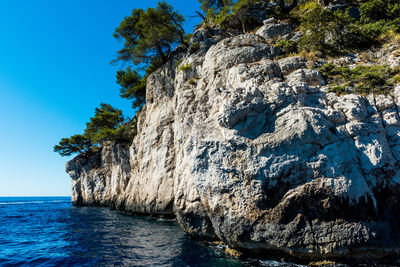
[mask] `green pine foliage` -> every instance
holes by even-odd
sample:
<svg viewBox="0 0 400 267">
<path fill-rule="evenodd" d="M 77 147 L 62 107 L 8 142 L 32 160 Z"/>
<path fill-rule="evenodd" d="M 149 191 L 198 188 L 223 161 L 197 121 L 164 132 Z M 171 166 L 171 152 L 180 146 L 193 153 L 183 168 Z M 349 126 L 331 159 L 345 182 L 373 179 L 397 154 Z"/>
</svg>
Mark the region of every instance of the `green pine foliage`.
<svg viewBox="0 0 400 267">
<path fill-rule="evenodd" d="M 200 44 L 196 42 L 195 42 L 193 44 L 192 42 L 189 52 L 192 53 L 190 54 L 195 53 L 200 50 Z"/>
<path fill-rule="evenodd" d="M 132 142 L 133 137 L 137 135 L 137 115 L 136 115 L 129 121 L 121 124 L 114 130 L 110 131 L 110 136 L 111 136 L 110 140 L 115 141 L 120 144 L 128 144 Z"/>
<path fill-rule="evenodd" d="M 90 150 L 93 146 L 88 137 L 78 134 L 74 135 L 69 138 L 62 138 L 58 145 L 54 145 L 54 152 L 58 153 L 62 156 L 69 156 L 76 153 L 82 153 Z"/>
<path fill-rule="evenodd" d="M 333 11 L 315 4 L 305 3 L 303 7 L 308 5 L 300 19 L 300 27 L 304 34 L 300 42 L 300 48 L 309 51 L 318 51 L 328 55 L 336 55 L 340 53 L 368 48 L 374 45 L 378 45 L 392 32 L 400 33 L 400 4 L 398 0 L 369 0 L 360 2 L 356 1 L 353 2 L 353 7 L 358 8 L 360 12 L 360 19 L 358 20 L 350 17 L 348 9 Z M 314 1 L 307 1 L 312 3 Z"/>
<path fill-rule="evenodd" d="M 213 5 L 207 10 L 204 10 L 202 4 L 202 9 L 205 11 L 207 20 L 208 21 L 220 26 L 220 28 L 227 31 L 232 30 L 238 30 L 244 32 L 254 29 L 254 27 L 258 26 L 259 21 L 255 18 L 249 15 L 251 8 L 253 8 L 256 3 L 261 2 L 258 0 L 230 0 L 228 1 L 212 1 Z M 208 3 L 211 1 L 207 1 L 198 0 L 202 3 Z M 217 5 L 214 3 L 218 3 Z"/>
<path fill-rule="evenodd" d="M 230 6 L 226 6 L 222 9 L 219 12 L 215 17 L 215 23 L 225 30 L 230 30 L 230 29 L 243 31 L 243 33 L 248 31 L 254 29 L 254 27 L 259 26 L 257 21 L 255 17 L 250 16 L 250 11 L 253 6 L 259 1 L 256 0 L 240 0 L 233 2 Z"/>
<path fill-rule="evenodd" d="M 294 26 L 299 26 L 303 34 L 298 46 L 301 50 L 310 51 L 317 51 L 322 53 L 322 55 L 335 55 L 346 52 L 368 48 L 375 45 L 379 45 L 385 40 L 391 36 L 392 32 L 396 33 L 400 33 L 400 2 L 397 0 L 348 0 L 346 7 L 335 11 L 323 6 L 319 5 L 317 0 L 312 0 L 300 1 L 294 0 L 290 1 L 278 0 L 274 1 L 275 7 L 268 11 L 271 18 L 290 20 Z M 201 9 L 205 12 L 207 21 L 211 21 L 224 30 L 238 30 L 244 32 L 252 31 L 256 26 L 257 22 L 251 17 L 251 7 L 258 4 L 263 1 L 255 0 L 235 0 L 223 1 L 199 0 L 201 4 Z M 284 46 L 284 50 L 288 49 L 294 51 L 294 45 L 290 46 Z M 354 10 L 359 10 L 359 16 L 354 14 L 358 13 Z M 350 9 L 352 9 L 352 16 L 350 16 Z M 283 43 L 279 45 L 287 45 Z"/>
<path fill-rule="evenodd" d="M 143 77 L 136 71 L 131 69 L 130 67 L 125 70 L 121 70 L 117 71 L 116 80 L 117 78 L 117 83 L 121 86 L 120 91 L 120 95 L 121 97 L 129 100 L 133 100 L 133 108 L 140 107 L 144 104 L 146 95 L 146 84 L 147 76 Z"/>
<path fill-rule="evenodd" d="M 120 24 L 115 30 L 114 37 L 123 41 L 123 48 L 117 52 L 118 55 L 114 62 L 122 62 L 130 65 L 128 68 L 117 71 L 116 77 L 116 81 L 120 86 L 120 97 L 133 101 L 133 108 L 141 108 L 145 102 L 147 77 L 163 65 L 170 59 L 172 51 L 176 46 L 181 45 L 188 47 L 188 43 L 191 35 L 186 35 L 182 26 L 185 18 L 164 1 L 158 3 L 156 7 L 145 10 L 141 9 L 133 9 L 131 15 L 124 18 Z M 68 156 L 78 153 L 84 153 L 97 148 L 105 141 L 114 141 L 120 143 L 130 143 L 137 132 L 137 116 L 128 122 L 124 122 L 124 117 L 121 110 L 114 108 L 110 105 L 101 103 L 100 107 L 95 109 L 95 114 L 87 124 L 83 134 L 79 135 L 75 135 L 68 138 L 62 138 L 58 145 L 54 146 L 54 151 L 59 153 L 63 156 Z M 132 68 L 132 65 L 140 66 L 145 68 L 144 76 Z"/>
<path fill-rule="evenodd" d="M 331 87 L 330 92 L 334 92 L 338 94 L 353 93 L 368 94 L 372 93 L 381 94 L 389 93 L 393 88 L 396 83 L 396 79 L 400 73 L 400 68 L 392 68 L 382 65 L 365 66 L 361 65 L 354 68 L 350 68 L 347 66 L 339 66 L 331 63 L 327 63 L 320 68 L 320 72 L 324 78 Z M 349 91 L 345 89 L 349 87 Z"/>
<path fill-rule="evenodd" d="M 124 41 L 124 46 L 118 53 L 117 61 L 124 61 L 135 65 L 144 64 L 149 64 L 155 60 L 161 60 L 163 64 L 168 60 L 171 54 L 173 47 L 179 44 L 188 45 L 185 39 L 185 33 L 182 26 L 185 20 L 183 16 L 173 9 L 174 8 L 163 1 L 158 3 L 157 7 L 153 8 L 149 8 L 145 11 L 142 9 L 134 9 L 130 16 L 124 18 L 119 27 L 115 29 L 114 37 Z"/>
<path fill-rule="evenodd" d="M 292 53 L 296 53 L 298 50 L 298 43 L 294 41 L 290 40 L 281 40 L 276 43 L 276 46 L 280 48 L 282 53 L 285 55 L 291 54 Z"/>
<path fill-rule="evenodd" d="M 123 48 L 118 51 L 118 57 L 112 62 L 123 62 L 129 65 L 135 65 L 145 69 L 145 75 L 141 76 L 138 71 L 132 69 L 131 66 L 123 70 L 117 71 L 117 83 L 121 86 L 120 91 L 120 96 L 129 100 L 133 100 L 133 108 L 139 108 L 143 106 L 145 102 L 147 77 L 170 59 L 172 51 L 176 46 L 181 45 L 187 47 L 191 36 L 186 34 L 182 26 L 185 20 L 184 17 L 164 1 L 158 3 L 156 7 L 145 10 L 141 9 L 133 9 L 131 15 L 124 18 L 120 24 L 115 30 L 114 37 L 123 41 Z"/>
<path fill-rule="evenodd" d="M 222 1 L 198 0 L 202 4 L 201 8 L 206 15 L 205 17 L 208 22 L 212 22 L 217 25 L 222 29 L 227 31 L 232 30 L 238 30 L 244 32 L 252 31 L 253 30 L 260 25 L 259 18 L 255 17 L 251 12 L 261 8 L 265 8 L 264 1 L 260 0 L 228 0 Z M 298 5 L 298 0 L 287 1 L 283 0 L 275 1 L 276 7 L 267 11 L 276 18 L 281 19 L 285 19 L 289 18 L 290 11 Z"/>
<path fill-rule="evenodd" d="M 77 153 L 81 154 L 96 149 L 105 141 L 115 141 L 119 143 L 129 143 L 137 133 L 137 120 L 136 116 L 128 122 L 124 122 L 124 117 L 121 110 L 113 108 L 111 105 L 102 103 L 99 108 L 95 108 L 95 114 L 86 125 L 86 128 L 83 134 L 74 135 L 68 138 L 62 138 L 58 145 L 54 145 L 54 151 L 59 153 L 62 156 L 69 156 Z"/>
<path fill-rule="evenodd" d="M 385 21 L 389 21 L 397 19 L 400 17 L 400 2 L 397 0 L 372 0 L 366 1 L 360 6 L 361 20 L 362 23 L 369 23 L 383 20 Z"/>
<path fill-rule="evenodd" d="M 292 24 L 303 32 L 303 36 L 298 43 L 288 40 L 279 40 L 276 44 L 286 56 L 299 50 L 316 51 L 326 55 L 337 55 L 344 52 L 366 48 L 378 44 L 392 33 L 400 33 L 400 0 L 349 0 L 351 7 L 360 10 L 360 18 L 351 17 L 348 9 L 334 11 L 319 5 L 317 0 L 276 0 L 274 9 L 268 10 L 270 16 L 279 19 L 289 20 Z M 173 49 L 180 45 L 189 48 L 191 34 L 186 34 L 182 26 L 186 19 L 163 0 L 155 8 L 141 9 L 133 9 L 130 15 L 124 18 L 113 34 L 115 38 L 123 41 L 123 47 L 117 53 L 116 62 L 128 63 L 128 68 L 117 71 L 116 80 L 120 87 L 120 97 L 133 101 L 133 108 L 141 108 L 145 103 L 147 78 L 171 58 Z M 137 116 L 126 122 L 121 110 L 115 108 L 106 103 L 95 109 L 95 114 L 86 125 L 84 133 L 61 139 L 53 150 L 64 156 L 96 150 L 105 141 L 113 141 L 123 144 L 129 143 L 137 133 Z M 325 64 L 320 70 L 330 87 L 330 91 L 342 94 L 351 92 L 364 94 L 375 93 L 388 93 L 400 80 L 400 68 L 393 69 L 386 66 L 359 66 L 354 68 Z M 250 14 L 264 3 L 260 0 L 199 0 L 203 14 L 199 13 L 205 20 L 205 25 L 210 22 L 216 24 L 223 30 L 230 30 L 246 32 L 254 30 L 258 23 Z M 200 44 L 193 43 L 189 52 L 194 53 L 200 49 Z M 181 71 L 188 71 L 193 67 L 189 64 L 177 67 Z M 133 69 L 132 66 L 138 66 L 145 69 L 144 73 Z M 188 83 L 194 87 L 197 81 L 193 78 Z"/>
<path fill-rule="evenodd" d="M 304 14 L 301 18 L 301 29 L 304 34 L 300 41 L 299 46 L 303 49 L 309 51 L 319 51 L 328 54 L 334 54 L 345 49 L 350 46 L 353 46 L 354 42 L 350 42 L 355 32 L 350 30 L 349 26 L 354 20 L 349 16 L 347 12 L 337 11 L 334 12 L 326 8 L 321 7 L 320 5 L 316 5 L 316 6 Z"/>
<path fill-rule="evenodd" d="M 108 140 L 112 140 L 112 136 L 110 133 L 114 130 L 123 122 L 124 118 L 121 110 L 113 108 L 111 105 L 107 104 L 101 103 L 100 108 L 95 108 L 95 117 L 90 118 L 90 122 L 86 123 L 86 128 L 83 134 L 88 137 L 92 143 L 97 144 Z"/>
<path fill-rule="evenodd" d="M 181 71 L 186 72 L 191 70 L 192 69 L 192 65 L 193 64 L 190 63 L 186 64 L 182 65 L 182 64 L 178 66 L 178 71 Z"/>
<path fill-rule="evenodd" d="M 199 0 L 201 10 L 206 14 L 209 12 L 211 13 L 218 14 L 222 9 L 231 7 L 233 3 L 233 1 L 231 0 Z"/>
</svg>

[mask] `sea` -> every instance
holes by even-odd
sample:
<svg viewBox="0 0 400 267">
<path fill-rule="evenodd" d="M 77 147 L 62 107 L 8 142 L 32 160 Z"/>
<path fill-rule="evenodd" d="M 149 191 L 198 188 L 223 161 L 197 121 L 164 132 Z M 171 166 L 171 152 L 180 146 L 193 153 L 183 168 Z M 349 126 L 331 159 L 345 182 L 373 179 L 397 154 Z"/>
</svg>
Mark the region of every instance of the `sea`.
<svg viewBox="0 0 400 267">
<path fill-rule="evenodd" d="M 0 197 L 0 266 L 298 266 L 293 264 L 270 260 L 242 260 L 228 257 L 224 252 L 224 248 L 219 246 L 200 242 L 192 239 L 180 229 L 176 221 L 171 219 L 163 219 L 140 216 L 135 216 L 103 207 L 76 207 L 72 205 L 70 197 Z"/>
</svg>

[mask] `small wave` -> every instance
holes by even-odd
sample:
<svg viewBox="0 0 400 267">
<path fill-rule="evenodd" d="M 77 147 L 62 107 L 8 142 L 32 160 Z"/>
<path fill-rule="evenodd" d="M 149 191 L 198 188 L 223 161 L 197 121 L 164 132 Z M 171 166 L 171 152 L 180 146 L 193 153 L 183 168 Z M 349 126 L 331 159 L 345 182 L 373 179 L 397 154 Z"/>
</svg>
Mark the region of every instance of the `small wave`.
<svg viewBox="0 0 400 267">
<path fill-rule="evenodd" d="M 282 262 L 271 260 L 259 260 L 258 262 L 260 266 L 273 267 L 308 267 L 304 265 L 300 265 L 291 263 Z"/>
</svg>

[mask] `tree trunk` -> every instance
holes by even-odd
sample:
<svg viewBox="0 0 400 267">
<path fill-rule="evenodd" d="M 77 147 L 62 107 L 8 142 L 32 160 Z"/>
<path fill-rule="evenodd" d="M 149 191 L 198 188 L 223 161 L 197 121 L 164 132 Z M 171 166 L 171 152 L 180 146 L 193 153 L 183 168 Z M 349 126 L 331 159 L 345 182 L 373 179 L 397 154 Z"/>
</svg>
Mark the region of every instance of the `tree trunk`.
<svg viewBox="0 0 400 267">
<path fill-rule="evenodd" d="M 166 63 L 168 59 L 166 55 L 164 54 L 162 50 L 161 45 L 157 45 L 157 51 L 159 55 L 161 58 L 163 64 L 165 64 Z"/>
<path fill-rule="evenodd" d="M 196 11 L 195 12 L 199 17 L 203 19 L 203 21 L 207 22 L 207 20 L 206 16 L 201 13 L 202 12 Z"/>
<path fill-rule="evenodd" d="M 179 37 L 181 44 L 183 44 L 186 48 L 190 46 L 189 45 L 186 41 L 185 43 L 184 37 L 185 31 L 181 24 L 178 23 L 173 16 L 169 15 L 170 18 L 173 23 L 180 29 L 179 36 Z"/>
</svg>

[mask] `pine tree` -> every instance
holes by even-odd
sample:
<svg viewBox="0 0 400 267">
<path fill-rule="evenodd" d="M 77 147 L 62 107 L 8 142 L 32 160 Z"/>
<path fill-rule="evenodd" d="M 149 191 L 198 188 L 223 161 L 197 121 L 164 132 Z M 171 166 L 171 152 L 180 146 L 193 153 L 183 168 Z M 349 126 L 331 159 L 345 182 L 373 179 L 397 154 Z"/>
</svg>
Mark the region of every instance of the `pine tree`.
<svg viewBox="0 0 400 267">
<path fill-rule="evenodd" d="M 131 69 L 130 67 L 125 70 L 119 70 L 116 75 L 117 83 L 121 86 L 120 91 L 120 96 L 129 100 L 134 100 L 132 104 L 133 108 L 140 107 L 144 104 L 146 95 L 146 82 L 147 76 L 143 77 L 136 71 Z"/>
<path fill-rule="evenodd" d="M 142 9 L 134 9 L 131 15 L 125 18 L 116 29 L 114 35 L 115 38 L 124 40 L 124 47 L 118 53 L 118 57 L 115 61 L 122 61 L 132 63 L 136 65 L 141 64 L 149 64 L 155 60 L 161 60 L 164 65 L 169 58 L 174 46 L 181 44 L 188 46 L 185 40 L 185 33 L 182 25 L 184 21 L 184 17 L 176 11 L 169 5 L 165 2 L 159 2 L 156 8 L 149 8 L 145 11 Z"/>
<path fill-rule="evenodd" d="M 107 104 L 101 103 L 100 108 L 95 108 L 95 117 L 90 118 L 90 122 L 86 123 L 86 128 L 84 132 L 84 136 L 88 137 L 93 144 L 98 144 L 104 141 L 108 140 L 112 140 L 112 131 L 117 129 L 118 126 L 123 122 L 124 118 L 121 110 L 113 108 L 111 105 Z"/>
<path fill-rule="evenodd" d="M 116 141 L 120 143 L 130 143 L 137 132 L 137 121 L 136 116 L 128 122 L 124 124 L 124 117 L 121 110 L 112 107 L 111 105 L 102 103 L 99 108 L 95 108 L 95 114 L 86 125 L 86 128 L 83 135 L 81 134 L 74 135 L 69 138 L 62 138 L 58 145 L 54 145 L 54 151 L 59 153 L 62 156 L 69 156 L 73 154 L 86 152 L 96 148 L 105 141 Z"/>
<path fill-rule="evenodd" d="M 62 138 L 58 145 L 54 145 L 54 152 L 58 152 L 61 156 L 69 156 L 76 153 L 82 153 L 88 151 L 93 146 L 88 137 L 78 134 L 74 135 L 69 138 Z"/>
</svg>

